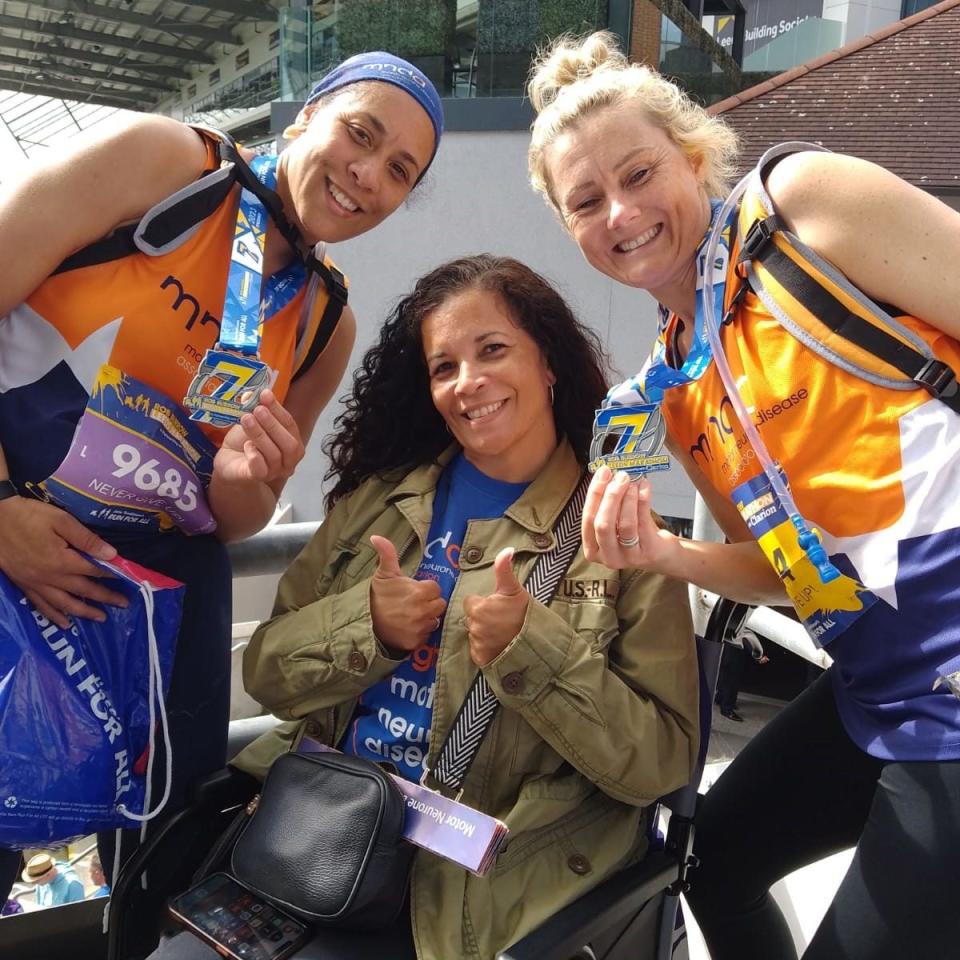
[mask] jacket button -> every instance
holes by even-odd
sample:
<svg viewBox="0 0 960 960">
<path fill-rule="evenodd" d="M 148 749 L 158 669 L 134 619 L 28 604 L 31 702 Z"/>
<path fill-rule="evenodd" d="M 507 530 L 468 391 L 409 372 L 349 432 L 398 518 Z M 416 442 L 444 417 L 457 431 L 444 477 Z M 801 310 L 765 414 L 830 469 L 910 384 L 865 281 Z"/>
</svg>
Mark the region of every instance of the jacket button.
<svg viewBox="0 0 960 960">
<path fill-rule="evenodd" d="M 314 720 L 309 720 L 305 726 L 305 734 L 312 737 L 317 737 L 320 733 L 320 724 Z"/>
<path fill-rule="evenodd" d="M 533 543 L 536 548 L 541 549 L 546 549 L 552 546 L 553 541 L 551 535 L 544 533 L 538 533 L 533 538 Z"/>
<path fill-rule="evenodd" d="M 483 550 L 478 547 L 474 546 L 468 548 L 464 553 L 464 558 L 468 563 L 473 564 L 477 563 L 483 558 Z"/>
<path fill-rule="evenodd" d="M 507 674 L 503 677 L 502 686 L 506 693 L 512 695 L 517 695 L 523 691 L 525 684 L 524 678 L 521 672 L 516 671 Z"/>
<path fill-rule="evenodd" d="M 358 673 L 366 671 L 367 667 L 367 659 L 360 651 L 352 651 L 348 657 L 348 666 L 350 670 Z"/>
<path fill-rule="evenodd" d="M 592 868 L 590 863 L 586 857 L 576 853 L 568 858 L 567 865 L 571 871 L 578 875 L 585 875 L 591 872 Z"/>
</svg>

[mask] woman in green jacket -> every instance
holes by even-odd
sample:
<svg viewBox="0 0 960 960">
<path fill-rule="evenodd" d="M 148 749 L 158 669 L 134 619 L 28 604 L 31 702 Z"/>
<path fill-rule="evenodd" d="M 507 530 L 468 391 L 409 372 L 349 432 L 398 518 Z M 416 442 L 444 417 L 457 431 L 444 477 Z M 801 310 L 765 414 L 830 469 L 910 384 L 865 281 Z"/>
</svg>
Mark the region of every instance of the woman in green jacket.
<svg viewBox="0 0 960 960">
<path fill-rule="evenodd" d="M 621 574 L 576 555 L 548 606 L 534 600 L 523 586 L 538 555 L 552 547 L 554 524 L 584 474 L 593 414 L 606 392 L 598 343 L 545 280 L 515 260 L 478 255 L 445 264 L 424 277 L 399 305 L 361 365 L 337 435 L 329 443 L 334 484 L 325 523 L 281 581 L 272 619 L 257 630 L 244 657 L 244 680 L 250 693 L 282 719 L 296 721 L 256 742 L 234 762 L 261 777 L 272 760 L 306 735 L 350 753 L 393 763 L 402 775 L 437 786 L 429 772 L 477 671 L 482 671 L 501 707 L 465 779 L 461 802 L 507 822 L 511 839 L 491 871 L 481 878 L 423 850 L 415 856 L 410 894 L 412 939 L 419 960 L 488 959 L 615 870 L 644 856 L 647 807 L 654 799 L 688 781 L 698 750 L 697 668 L 685 587 L 678 581 L 637 571 Z"/>
</svg>

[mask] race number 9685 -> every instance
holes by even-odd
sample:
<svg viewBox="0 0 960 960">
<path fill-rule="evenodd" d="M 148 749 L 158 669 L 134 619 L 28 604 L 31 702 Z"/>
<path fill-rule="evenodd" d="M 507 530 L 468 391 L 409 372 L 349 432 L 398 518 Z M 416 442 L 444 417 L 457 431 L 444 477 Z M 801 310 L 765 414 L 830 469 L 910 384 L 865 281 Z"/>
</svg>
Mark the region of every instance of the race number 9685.
<svg viewBox="0 0 960 960">
<path fill-rule="evenodd" d="M 139 490 L 172 500 L 177 508 L 188 512 L 193 510 L 198 506 L 197 485 L 191 480 L 185 480 L 180 471 L 173 467 L 168 468 L 161 473 L 160 461 L 153 458 L 144 460 L 140 452 L 135 446 L 128 444 L 119 444 L 113 448 L 112 458 L 116 469 L 111 472 L 114 477 L 123 478 L 132 475 L 133 485 Z"/>
</svg>

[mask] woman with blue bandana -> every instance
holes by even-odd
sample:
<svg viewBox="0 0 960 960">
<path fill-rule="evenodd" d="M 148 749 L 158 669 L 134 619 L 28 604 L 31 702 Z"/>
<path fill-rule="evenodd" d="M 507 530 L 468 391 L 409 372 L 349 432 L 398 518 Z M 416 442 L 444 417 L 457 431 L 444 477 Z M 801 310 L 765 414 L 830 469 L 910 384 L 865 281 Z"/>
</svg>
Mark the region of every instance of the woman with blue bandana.
<svg viewBox="0 0 960 960">
<path fill-rule="evenodd" d="M 123 602 L 84 555 L 109 560 L 120 554 L 186 583 L 184 611 L 167 708 L 173 742 L 173 787 L 167 813 L 181 804 L 188 785 L 225 763 L 229 676 L 231 574 L 223 543 L 253 534 L 267 523 L 322 411 L 342 378 L 354 340 L 355 320 L 346 302 L 346 281 L 324 253 L 325 244 L 358 237 L 391 215 L 423 177 L 436 154 L 444 124 L 438 93 L 412 64 L 385 52 L 353 56 L 318 82 L 286 136 L 291 142 L 279 157 L 254 157 L 221 134 L 160 116 L 123 113 L 30 167 L 0 197 L 0 233 L 4 238 L 0 292 L 0 570 L 22 590 L 39 615 L 65 628 L 73 616 L 104 620 L 106 606 Z M 13 879 L 19 855 L 0 856 L 0 894 Z"/>
</svg>

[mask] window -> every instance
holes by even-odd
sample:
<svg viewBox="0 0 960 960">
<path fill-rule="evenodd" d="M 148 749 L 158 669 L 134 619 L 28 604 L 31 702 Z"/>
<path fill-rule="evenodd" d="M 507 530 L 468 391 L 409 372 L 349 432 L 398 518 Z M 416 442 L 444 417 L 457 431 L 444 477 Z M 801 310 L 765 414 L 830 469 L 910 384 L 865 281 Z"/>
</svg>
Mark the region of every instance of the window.
<svg viewBox="0 0 960 960">
<path fill-rule="evenodd" d="M 250 61 L 250 56 L 249 49 L 245 48 L 236 55 L 235 62 L 236 69 L 239 70 L 248 66 Z"/>
<path fill-rule="evenodd" d="M 208 77 L 208 87 L 212 87 L 219 83 L 221 74 L 220 75 L 220 68 L 216 68 L 211 71 Z"/>
</svg>

